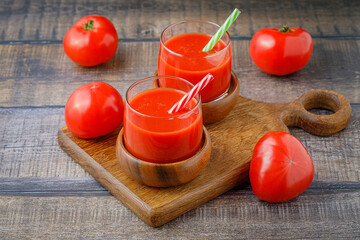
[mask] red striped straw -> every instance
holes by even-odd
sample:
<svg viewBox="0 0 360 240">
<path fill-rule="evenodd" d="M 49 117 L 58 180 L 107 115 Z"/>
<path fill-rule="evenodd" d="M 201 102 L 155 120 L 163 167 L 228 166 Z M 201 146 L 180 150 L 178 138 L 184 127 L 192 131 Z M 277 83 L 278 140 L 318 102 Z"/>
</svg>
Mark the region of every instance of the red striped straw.
<svg viewBox="0 0 360 240">
<path fill-rule="evenodd" d="M 193 97 L 209 84 L 209 82 L 213 81 L 214 79 L 213 75 L 210 73 L 209 73 L 199 82 L 187 93 L 176 103 L 174 104 L 172 108 L 168 111 L 170 114 L 175 113 L 181 110 Z"/>
</svg>

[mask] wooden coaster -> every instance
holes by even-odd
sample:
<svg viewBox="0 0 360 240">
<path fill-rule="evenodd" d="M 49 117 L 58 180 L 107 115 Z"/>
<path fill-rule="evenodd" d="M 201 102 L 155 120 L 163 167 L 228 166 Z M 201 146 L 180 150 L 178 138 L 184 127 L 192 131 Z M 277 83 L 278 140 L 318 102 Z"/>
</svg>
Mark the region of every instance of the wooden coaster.
<svg viewBox="0 0 360 240">
<path fill-rule="evenodd" d="M 116 142 L 116 155 L 122 169 L 131 177 L 140 183 L 155 187 L 169 187 L 181 185 L 190 181 L 197 177 L 209 162 L 211 151 L 211 143 L 209 134 L 204 126 L 203 131 L 202 145 L 197 153 L 189 158 L 179 162 L 158 164 L 145 161 L 134 157 L 126 148 L 124 142 L 124 132 L 122 128 Z"/>
</svg>

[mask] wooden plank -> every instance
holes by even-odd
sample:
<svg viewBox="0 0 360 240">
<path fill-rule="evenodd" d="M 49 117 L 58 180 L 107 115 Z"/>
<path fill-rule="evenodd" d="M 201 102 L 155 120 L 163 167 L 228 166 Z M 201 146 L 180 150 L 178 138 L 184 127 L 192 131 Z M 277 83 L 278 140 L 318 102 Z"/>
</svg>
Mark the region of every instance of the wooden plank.
<svg viewBox="0 0 360 240">
<path fill-rule="evenodd" d="M 0 178 L 0 195 L 7 194 L 36 194 L 54 194 L 59 195 L 72 193 L 77 194 L 84 192 L 91 193 L 95 195 L 100 193 L 105 194 L 109 194 L 107 190 L 91 177 L 90 176 L 80 177 L 74 177 L 60 178 L 55 176 L 53 177 L 35 177 L 13 178 L 12 177 L 6 178 Z"/>
<path fill-rule="evenodd" d="M 0 131 L 0 177 L 48 177 L 52 176 L 63 177 L 78 177 L 89 176 L 84 170 L 62 151 L 58 145 L 56 136 L 58 128 L 64 125 L 64 115 L 63 117 L 64 108 L 31 108 L 27 109 L 1 109 L 0 120 L 1 124 Z"/>
<path fill-rule="evenodd" d="M 314 35 L 322 36 L 329 35 L 360 36 L 360 6 L 359 1 L 320 0 L 316 1 L 311 0 L 290 2 L 286 1 L 279 1 L 275 4 L 271 2 L 258 0 L 254 1 L 245 0 L 235 2 L 231 0 L 173 1 L 154 0 L 144 1 L 109 0 L 105 2 L 78 0 L 40 0 L 19 0 L 17 1 L 1 1 L 0 6 L 0 41 L 35 41 L 50 40 L 61 41 L 65 33 L 77 20 L 86 15 L 99 14 L 108 17 L 116 27 L 119 37 L 129 39 L 158 38 L 165 27 L 172 23 L 187 19 L 199 19 L 211 21 L 222 24 L 231 11 L 236 7 L 242 10 L 242 14 L 229 31 L 232 36 L 251 36 L 258 30 L 265 27 L 279 27 L 285 24 L 302 27 Z"/>
<path fill-rule="evenodd" d="M 128 43 L 120 44 L 118 51 L 115 57 L 109 62 L 100 66 L 89 68 L 82 67 L 72 62 L 65 54 L 61 44 L 41 45 L 0 45 L 1 55 L 9 56 L 8 61 L 0 61 L 0 96 L 1 94 L 0 106 L 36 106 L 65 105 L 67 99 L 76 88 L 86 83 L 94 81 L 105 81 L 111 84 L 118 89 L 123 96 L 131 83 L 142 78 L 153 75 L 156 69 L 156 65 L 158 50 L 158 43 L 140 42 L 142 43 Z"/>
<path fill-rule="evenodd" d="M 0 109 L 0 122 L 5 124 L 0 124 L 0 178 L 18 178 L 37 177 L 41 178 L 56 177 L 61 178 L 86 177 L 90 176 L 84 170 L 62 151 L 58 145 L 57 140 L 57 130 L 65 124 L 63 113 L 63 108 L 36 108 L 24 109 L 20 108 Z M 321 181 L 325 180 L 334 181 L 359 181 L 360 177 L 358 169 L 360 169 L 360 104 L 352 104 L 352 118 L 346 129 L 338 133 L 328 137 L 318 137 L 305 132 L 300 129 L 293 128 L 289 131 L 302 142 L 309 152 L 313 159 L 315 167 L 315 181 Z"/>
<path fill-rule="evenodd" d="M 92 81 L 104 81 L 113 85 L 124 96 L 128 87 L 135 81 L 152 75 L 157 68 L 157 62 L 159 42 L 129 42 L 121 43 L 115 58 L 106 64 L 91 68 L 84 68 L 73 63 L 65 55 L 61 44 L 37 45 L 0 45 L 0 56 L 10 56 L 6 61 L 0 61 L 0 107 L 29 106 L 64 106 L 69 96 L 77 87 Z M 347 97 L 350 102 L 360 102 L 360 80 L 359 76 L 360 48 L 360 40 L 342 40 L 314 39 L 314 53 L 307 66 L 298 72 L 284 77 L 271 76 L 258 69 L 249 56 L 249 40 L 232 40 L 232 47 L 233 58 L 232 63 L 233 68 L 240 80 L 240 95 L 256 100 L 272 102 L 285 102 L 293 100 L 311 89 L 320 88 L 337 91 Z"/>
<path fill-rule="evenodd" d="M 111 195 L 109 191 L 105 189 L 102 185 L 90 176 L 80 177 L 70 177 L 62 178 L 54 176 L 55 177 L 25 177 L 21 178 L 11 177 L 8 178 L 4 177 L 0 178 L 0 195 L 23 196 L 79 196 L 84 193 L 88 196 Z M 360 190 L 360 182 L 352 181 L 322 181 L 314 180 L 304 194 L 311 194 L 314 192 L 321 194 L 318 192 L 329 193 L 333 193 L 336 191 L 351 191 Z M 240 190 L 245 193 L 252 192 L 251 186 L 249 180 L 229 191 L 230 192 Z"/>
<path fill-rule="evenodd" d="M 237 189 L 220 196 L 159 228 L 151 228 L 145 224 L 113 197 L 108 196 L 82 197 L 77 196 L 67 197 L 30 197 L 0 196 L 0 212 L 1 216 L 0 235 L 6 239 L 22 239 L 26 238 L 35 239 L 77 239 L 81 238 L 110 239 L 141 239 L 145 238 L 164 239 L 174 238 L 185 239 L 281 239 L 316 239 L 320 238 L 331 239 L 346 238 L 355 239 L 360 237 L 359 223 L 360 219 L 359 208 L 360 191 L 336 191 L 327 193 L 317 192 L 307 192 L 288 202 L 279 204 L 272 204 L 260 201 L 250 192 Z"/>
</svg>

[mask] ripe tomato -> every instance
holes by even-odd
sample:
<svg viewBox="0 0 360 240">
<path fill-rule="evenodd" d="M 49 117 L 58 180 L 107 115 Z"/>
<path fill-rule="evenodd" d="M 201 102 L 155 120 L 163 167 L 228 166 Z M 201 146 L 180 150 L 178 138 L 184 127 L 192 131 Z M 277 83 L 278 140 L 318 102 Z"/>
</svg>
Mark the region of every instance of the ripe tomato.
<svg viewBox="0 0 360 240">
<path fill-rule="evenodd" d="M 123 101 L 121 96 L 117 90 L 107 83 L 99 82 L 92 82 L 84 85 L 75 90 L 71 95 L 68 100 L 65 107 L 65 121 L 68 128 L 73 134 L 81 138 L 93 138 L 107 134 L 119 127 L 123 119 Z"/>
<path fill-rule="evenodd" d="M 116 30 L 112 23 L 105 17 L 97 15 L 91 15 L 82 18 L 75 23 L 66 33 L 63 40 L 63 45 L 65 52 L 70 59 L 76 63 L 83 66 L 95 66 L 109 61 L 114 55 L 117 49 L 118 43 L 118 38 Z"/>
<path fill-rule="evenodd" d="M 249 174 L 251 184 L 254 194 L 261 199 L 270 202 L 280 202 L 287 201 L 295 197 L 305 191 L 311 183 L 314 175 L 314 168 L 312 160 L 307 151 L 300 141 L 293 136 L 287 133 L 279 131 L 273 131 L 263 136 L 256 145 L 252 157 Z"/>
<path fill-rule="evenodd" d="M 269 74 L 276 75 L 285 75 L 296 72 L 305 66 L 311 57 L 313 49 L 313 43 L 311 35 L 303 29 L 295 27 L 288 28 L 285 24 L 281 29 L 275 28 L 265 28 L 258 31 L 253 37 L 250 44 L 250 55 L 254 63 L 263 71 Z"/>
</svg>

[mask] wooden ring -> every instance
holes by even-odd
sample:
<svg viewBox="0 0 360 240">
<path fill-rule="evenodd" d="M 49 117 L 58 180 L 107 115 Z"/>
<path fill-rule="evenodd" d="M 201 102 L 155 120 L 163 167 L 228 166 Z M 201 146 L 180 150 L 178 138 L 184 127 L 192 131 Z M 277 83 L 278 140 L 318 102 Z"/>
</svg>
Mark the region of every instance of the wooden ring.
<svg viewBox="0 0 360 240">
<path fill-rule="evenodd" d="M 121 167 L 126 174 L 137 181 L 146 185 L 156 187 L 167 187 L 180 185 L 190 181 L 199 175 L 208 163 L 211 155 L 211 143 L 209 133 L 203 125 L 203 134 L 202 145 L 197 153 L 193 156 L 187 159 L 173 163 L 165 163 L 161 164 L 148 162 L 137 158 L 130 153 L 126 148 L 124 144 L 124 132 L 122 128 L 116 142 L 116 157 Z"/>
</svg>

